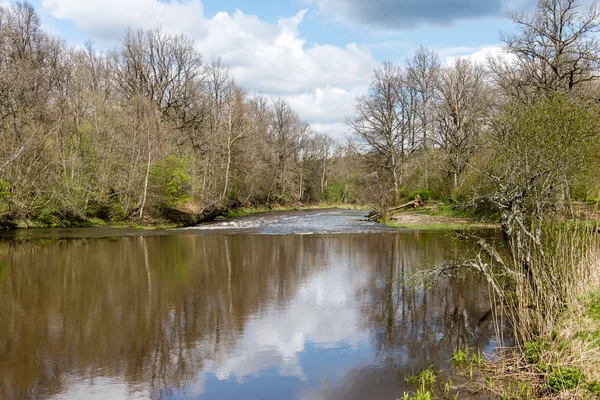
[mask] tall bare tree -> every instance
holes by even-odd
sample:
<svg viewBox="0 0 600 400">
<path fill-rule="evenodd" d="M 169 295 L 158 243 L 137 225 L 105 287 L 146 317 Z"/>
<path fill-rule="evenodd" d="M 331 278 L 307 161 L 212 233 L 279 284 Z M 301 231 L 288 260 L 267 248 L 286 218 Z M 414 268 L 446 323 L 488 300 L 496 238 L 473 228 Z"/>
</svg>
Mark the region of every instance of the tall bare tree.
<svg viewBox="0 0 600 400">
<path fill-rule="evenodd" d="M 512 92 L 516 88 L 531 87 L 530 95 L 555 91 L 570 92 L 587 83 L 600 78 L 600 44 L 596 36 L 600 29 L 600 11 L 595 1 L 587 7 L 577 0 L 539 0 L 536 10 L 531 14 L 514 12 L 509 14 L 519 33 L 501 35 L 507 50 L 514 57 L 507 62 L 516 64 L 516 71 L 507 71 L 506 64 L 497 60 L 492 66 L 504 88 Z M 507 72 L 512 72 L 512 79 L 506 79 Z"/>
<path fill-rule="evenodd" d="M 444 152 L 446 162 L 443 167 L 449 176 L 453 177 L 454 188 L 458 186 L 460 176 L 468 164 L 470 158 L 477 149 L 478 143 L 484 128 L 485 119 L 490 111 L 490 97 L 489 90 L 484 80 L 484 68 L 466 59 L 458 59 L 453 65 L 444 69 L 440 72 L 438 89 L 439 100 L 436 106 L 436 119 L 438 134 L 437 143 Z"/>
</svg>

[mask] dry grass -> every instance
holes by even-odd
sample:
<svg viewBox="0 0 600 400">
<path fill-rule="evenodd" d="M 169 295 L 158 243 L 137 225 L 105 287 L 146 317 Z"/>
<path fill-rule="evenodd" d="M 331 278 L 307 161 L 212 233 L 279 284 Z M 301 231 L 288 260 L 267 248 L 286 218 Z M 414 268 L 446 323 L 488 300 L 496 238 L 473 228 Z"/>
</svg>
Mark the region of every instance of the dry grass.
<svg viewBox="0 0 600 400">
<path fill-rule="evenodd" d="M 595 315 L 594 298 L 600 299 L 600 289 L 595 291 L 570 305 L 563 313 L 550 336 L 538 338 L 537 342 L 529 342 L 525 349 L 517 348 L 507 349 L 497 354 L 495 358 L 483 364 L 476 379 L 472 382 L 471 392 L 485 392 L 493 397 L 502 398 L 563 399 L 599 399 L 600 393 L 595 394 L 590 389 L 590 385 L 600 381 L 600 335 L 597 339 L 592 335 L 600 333 L 600 315 Z M 561 376 L 562 370 L 580 373 L 580 377 L 573 386 L 556 390 L 557 376 Z M 494 385 L 489 385 L 490 379 Z M 531 348 L 536 349 L 532 353 Z"/>
</svg>

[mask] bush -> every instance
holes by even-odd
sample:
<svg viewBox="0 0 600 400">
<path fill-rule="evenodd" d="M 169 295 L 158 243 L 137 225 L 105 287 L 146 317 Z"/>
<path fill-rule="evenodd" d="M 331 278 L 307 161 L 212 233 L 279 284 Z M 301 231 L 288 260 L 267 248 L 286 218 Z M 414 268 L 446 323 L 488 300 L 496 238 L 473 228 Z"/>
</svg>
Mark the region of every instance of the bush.
<svg viewBox="0 0 600 400">
<path fill-rule="evenodd" d="M 409 200 L 414 200 L 417 195 L 420 196 L 421 200 L 428 202 L 429 200 L 437 197 L 432 191 L 428 189 L 422 188 L 423 189 L 419 189 L 412 192 L 408 195 Z"/>
<path fill-rule="evenodd" d="M 337 203 L 342 202 L 344 197 L 345 191 L 345 182 L 335 182 L 329 184 L 325 186 L 322 200 L 329 203 Z"/>
<path fill-rule="evenodd" d="M 12 196 L 10 190 L 10 188 L 8 182 L 4 181 L 5 180 L 0 179 L 0 200 L 7 200 L 11 198 Z"/>
<path fill-rule="evenodd" d="M 152 166 L 150 177 L 150 183 L 154 197 L 159 208 L 163 209 L 168 208 L 176 208 L 190 199 L 189 194 L 191 190 L 190 180 L 192 179 L 188 173 L 188 162 L 186 158 L 170 155 L 160 162 Z"/>
<path fill-rule="evenodd" d="M 4 181 L 5 180 L 0 179 L 0 213 L 4 213 L 4 212 L 8 211 L 8 203 L 5 201 L 12 197 L 9 186 L 8 182 Z"/>
<path fill-rule="evenodd" d="M 581 370 L 574 368 L 556 368 L 548 378 L 548 387 L 550 391 L 555 393 L 565 389 L 573 389 L 579 386 L 583 382 L 585 378 L 584 374 Z"/>
</svg>

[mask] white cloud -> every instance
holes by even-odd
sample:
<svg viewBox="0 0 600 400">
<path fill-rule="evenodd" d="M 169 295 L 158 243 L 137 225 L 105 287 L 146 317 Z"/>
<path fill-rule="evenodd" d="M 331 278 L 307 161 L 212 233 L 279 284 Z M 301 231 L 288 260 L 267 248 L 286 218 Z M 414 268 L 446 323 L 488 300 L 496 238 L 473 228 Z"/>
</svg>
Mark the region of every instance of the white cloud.
<svg viewBox="0 0 600 400">
<path fill-rule="evenodd" d="M 342 46 L 323 44 L 308 45 L 299 33 L 299 28 L 305 16 L 306 10 L 299 12 L 295 15 L 279 19 L 277 23 L 269 23 L 237 9 L 234 13 L 220 12 L 210 19 L 205 16 L 202 3 L 198 0 L 162 2 L 157 0 L 108 0 L 101 2 L 93 0 L 42 0 L 42 7 L 57 19 L 70 21 L 98 42 L 111 47 L 119 42 L 127 28 L 151 28 L 159 26 L 170 32 L 186 34 L 195 40 L 206 60 L 219 56 L 231 69 L 232 74 L 241 85 L 253 91 L 260 91 L 273 96 L 287 97 L 303 119 L 315 124 L 328 124 L 330 129 L 341 127 L 347 114 L 351 109 L 355 94 L 364 92 L 362 85 L 369 81 L 370 74 L 376 63 L 369 49 L 360 47 L 352 43 Z"/>
<path fill-rule="evenodd" d="M 342 88 L 326 86 L 322 88 L 318 87 L 314 91 L 288 95 L 285 97 L 296 111 L 304 115 L 313 121 L 317 121 L 321 123 L 333 123 L 344 120 L 344 118 L 352 113 L 353 106 L 356 94 L 354 91 L 348 90 Z"/>
<path fill-rule="evenodd" d="M 277 306 L 270 307 L 258 314 L 250 316 L 244 328 L 245 335 L 236 343 L 234 352 L 223 361 L 205 372 L 213 372 L 220 381 L 233 377 L 241 383 L 248 377 L 255 376 L 265 369 L 276 368 L 282 376 L 294 376 L 303 380 L 305 375 L 299 358 L 308 343 L 313 343 L 322 348 L 337 346 L 343 343 L 353 348 L 368 342 L 368 331 L 361 324 L 361 316 L 356 305 L 355 293 L 366 278 L 366 271 L 353 272 L 345 263 L 349 261 L 344 259 L 340 264 L 335 265 L 326 271 L 317 274 L 299 288 L 297 295 L 284 310 Z M 337 316 L 333 321 L 332 315 Z"/>
<path fill-rule="evenodd" d="M 102 377 L 95 377 L 97 378 L 81 380 L 69 379 L 64 387 L 68 388 L 65 393 L 55 396 L 57 400 L 77 399 L 86 400 L 94 400 L 113 399 L 117 400 L 124 399 L 146 399 L 151 398 L 150 389 L 137 387 L 134 389 L 126 382 L 119 379 L 114 379 Z"/>
<path fill-rule="evenodd" d="M 489 57 L 509 57 L 501 45 L 485 45 L 487 46 L 475 47 L 459 47 L 440 49 L 437 51 L 443 64 L 447 66 L 453 64 L 458 58 L 465 58 L 477 63 L 484 65 Z"/>
</svg>

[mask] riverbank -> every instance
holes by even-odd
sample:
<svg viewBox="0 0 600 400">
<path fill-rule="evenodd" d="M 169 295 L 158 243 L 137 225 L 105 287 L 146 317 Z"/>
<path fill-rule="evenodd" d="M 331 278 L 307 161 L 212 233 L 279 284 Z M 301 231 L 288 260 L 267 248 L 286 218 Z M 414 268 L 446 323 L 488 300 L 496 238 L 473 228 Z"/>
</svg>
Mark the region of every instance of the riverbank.
<svg viewBox="0 0 600 400">
<path fill-rule="evenodd" d="M 501 398 L 570 399 L 600 399 L 600 288 L 596 287 L 570 305 L 566 307 L 551 334 L 526 343 L 521 351 L 508 351 L 505 356 L 496 360 L 491 360 L 483 364 L 475 386 L 484 387 L 492 394 Z"/>
<path fill-rule="evenodd" d="M 71 217 L 56 215 L 42 219 L 17 219 L 7 218 L 0 221 L 0 230 L 15 229 L 46 228 L 66 228 L 99 227 L 152 230 L 170 229 L 191 226 L 214 219 L 239 217 L 253 214 L 277 211 L 285 211 L 327 209 L 370 210 L 369 206 L 338 203 L 320 203 L 316 204 L 294 204 L 287 206 L 276 205 L 271 207 L 245 207 L 226 209 L 217 213 L 209 219 L 202 219 L 197 212 L 191 211 L 171 210 L 168 218 L 154 218 L 146 215 L 142 220 L 133 218 L 126 220 L 111 221 L 98 218 Z"/>
<path fill-rule="evenodd" d="M 516 399 L 520 400 L 539 399 L 555 400 L 570 399 L 600 399 L 600 288 L 596 287 L 563 311 L 560 321 L 550 335 L 525 344 L 523 350 L 511 348 L 489 355 L 467 348 L 456 348 L 450 361 L 454 368 L 449 378 L 438 379 L 436 372 L 431 367 L 403 378 L 407 381 L 418 384 L 418 389 L 414 392 L 404 394 L 403 400 L 450 399 L 468 398 L 481 399 Z"/>
<path fill-rule="evenodd" d="M 385 225 L 393 227 L 407 228 L 419 230 L 456 230 L 497 228 L 501 225 L 492 221 L 488 221 L 475 218 L 456 211 L 442 204 L 432 204 L 424 207 L 399 211 L 391 215 Z"/>
</svg>

